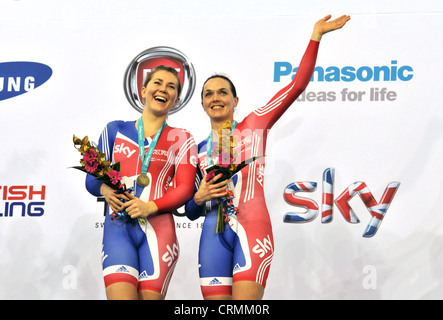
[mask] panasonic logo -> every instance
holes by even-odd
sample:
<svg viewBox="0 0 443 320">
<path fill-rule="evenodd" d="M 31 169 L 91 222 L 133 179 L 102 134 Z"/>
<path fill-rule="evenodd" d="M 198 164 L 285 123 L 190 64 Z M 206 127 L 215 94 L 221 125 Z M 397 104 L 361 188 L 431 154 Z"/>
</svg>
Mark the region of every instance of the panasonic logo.
<svg viewBox="0 0 443 320">
<path fill-rule="evenodd" d="M 408 65 L 398 65 L 397 60 L 392 60 L 390 65 L 374 66 L 359 66 L 361 67 L 349 66 L 340 67 L 334 66 L 330 66 L 325 68 L 320 66 L 315 67 L 311 80 L 311 81 L 326 82 L 346 82 L 359 81 L 363 82 L 372 81 L 410 81 L 413 77 L 413 68 Z M 274 62 L 274 82 L 280 82 L 282 77 L 291 76 L 292 80 L 298 70 L 298 66 L 294 67 L 288 62 Z"/>
</svg>

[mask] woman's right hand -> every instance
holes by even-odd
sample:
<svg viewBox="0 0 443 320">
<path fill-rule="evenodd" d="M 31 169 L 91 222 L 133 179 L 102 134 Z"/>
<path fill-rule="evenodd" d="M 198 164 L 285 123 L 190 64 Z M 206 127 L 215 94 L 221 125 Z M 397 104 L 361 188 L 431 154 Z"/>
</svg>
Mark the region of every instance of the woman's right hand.
<svg viewBox="0 0 443 320">
<path fill-rule="evenodd" d="M 118 212 L 122 210 L 123 203 L 121 199 L 127 200 L 131 200 L 124 194 L 117 194 L 114 189 L 113 189 L 105 184 L 102 184 L 101 188 L 100 189 L 100 193 L 104 196 L 106 201 L 111 208 L 114 212 Z"/>
<path fill-rule="evenodd" d="M 207 181 L 204 177 L 201 181 L 200 187 L 194 196 L 194 200 L 196 204 L 200 206 L 204 205 L 206 201 L 209 201 L 215 198 L 221 197 L 227 195 L 227 186 L 229 179 L 220 182 L 216 182 L 224 175 L 220 174 Z"/>
</svg>

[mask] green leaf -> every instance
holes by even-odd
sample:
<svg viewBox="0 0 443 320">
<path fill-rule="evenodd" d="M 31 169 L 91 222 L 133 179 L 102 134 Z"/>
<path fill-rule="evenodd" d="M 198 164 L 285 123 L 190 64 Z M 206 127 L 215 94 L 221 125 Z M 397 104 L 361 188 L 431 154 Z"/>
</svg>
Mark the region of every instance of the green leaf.
<svg viewBox="0 0 443 320">
<path fill-rule="evenodd" d="M 117 171 L 120 172 L 120 162 L 118 162 L 110 166 L 112 169 Z"/>
<path fill-rule="evenodd" d="M 224 233 L 224 222 L 223 209 L 223 205 L 221 204 L 219 204 L 218 209 L 218 215 L 217 220 L 216 233 Z"/>
<path fill-rule="evenodd" d="M 73 168 L 79 170 L 83 172 L 86 172 L 87 174 L 87 172 L 83 166 L 74 166 L 69 168 Z"/>
<path fill-rule="evenodd" d="M 239 171 L 251 163 L 260 158 L 264 156 L 264 155 L 260 156 L 253 157 L 242 162 L 236 166 L 236 169 L 233 174 L 237 173 Z"/>
<path fill-rule="evenodd" d="M 233 171 L 228 170 L 230 169 L 223 167 L 218 166 L 220 165 L 214 165 L 206 169 L 207 174 L 208 173 L 213 170 L 214 170 L 215 177 L 216 176 L 222 173 L 222 177 L 217 181 L 222 181 L 230 178 L 242 169 L 251 163 L 260 158 L 264 156 L 256 156 L 244 161 L 237 165 L 236 164 L 236 169 Z"/>
</svg>

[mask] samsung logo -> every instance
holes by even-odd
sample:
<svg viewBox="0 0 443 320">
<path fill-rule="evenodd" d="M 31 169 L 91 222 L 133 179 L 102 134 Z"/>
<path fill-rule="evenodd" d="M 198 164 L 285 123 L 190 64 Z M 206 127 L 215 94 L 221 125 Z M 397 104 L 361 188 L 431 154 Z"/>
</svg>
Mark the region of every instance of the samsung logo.
<svg viewBox="0 0 443 320">
<path fill-rule="evenodd" d="M 33 62 L 5 62 L 0 64 L 0 101 L 14 97 L 31 91 L 45 83 L 52 75 L 52 69 L 45 64 Z"/>
</svg>

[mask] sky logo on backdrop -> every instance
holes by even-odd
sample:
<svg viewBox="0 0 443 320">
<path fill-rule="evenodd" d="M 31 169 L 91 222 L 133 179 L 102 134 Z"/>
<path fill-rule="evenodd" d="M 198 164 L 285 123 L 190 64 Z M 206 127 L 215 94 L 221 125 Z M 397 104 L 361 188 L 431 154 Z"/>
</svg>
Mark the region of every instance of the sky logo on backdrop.
<svg viewBox="0 0 443 320">
<path fill-rule="evenodd" d="M 15 97 L 33 90 L 45 83 L 52 75 L 52 69 L 48 66 L 44 64 L 35 62 L 28 62 L 20 61 L 18 62 L 6 62 L 0 63 L 0 101 Z"/>
</svg>

